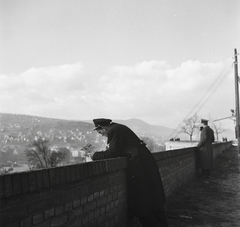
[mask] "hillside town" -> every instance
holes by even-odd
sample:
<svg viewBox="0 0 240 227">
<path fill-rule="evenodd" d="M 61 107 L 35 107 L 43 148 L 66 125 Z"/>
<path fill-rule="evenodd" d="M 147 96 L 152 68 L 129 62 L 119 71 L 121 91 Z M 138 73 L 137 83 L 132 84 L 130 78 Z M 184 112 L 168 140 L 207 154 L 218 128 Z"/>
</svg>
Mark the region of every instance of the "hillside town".
<svg viewBox="0 0 240 227">
<path fill-rule="evenodd" d="M 31 168 L 27 159 L 25 152 L 27 146 L 39 138 L 49 139 L 51 152 L 65 152 L 65 157 L 58 165 L 66 165 L 91 161 L 84 147 L 87 144 L 92 144 L 91 148 L 92 152 L 105 149 L 107 144 L 106 138 L 103 137 L 94 131 L 92 123 L 51 119 L 32 116 L 13 114 L 1 114 L 0 129 L 0 173 L 9 173 L 29 170 Z M 158 151 L 165 150 L 164 146 L 161 145 L 161 140 L 162 138 L 154 134 L 147 133 L 139 135 L 148 145 L 149 149 L 153 151 L 158 147 Z"/>
<path fill-rule="evenodd" d="M 93 145 L 93 149 L 104 149 L 106 142 L 106 140 L 92 130 L 92 124 L 86 123 L 84 128 L 77 124 L 73 127 L 69 126 L 70 122 L 65 122 L 66 127 L 63 127 L 59 122 L 54 126 L 48 125 L 44 122 L 41 126 L 41 120 L 46 121 L 45 119 L 41 119 L 37 117 L 31 117 L 31 125 L 26 116 L 16 115 L 10 115 L 12 119 L 7 119 L 3 120 L 4 116 L 2 113 L 1 117 L 0 130 L 0 162 L 1 172 L 10 172 L 28 170 L 28 162 L 24 151 L 31 142 L 40 138 L 47 138 L 50 142 L 52 151 L 64 151 L 66 154 L 65 158 L 61 165 L 64 165 L 88 161 L 88 159 L 83 148 L 85 144 L 91 142 Z M 17 123 L 15 123 L 17 117 Z"/>
<path fill-rule="evenodd" d="M 60 161 L 58 165 L 67 165 L 91 161 L 90 155 L 84 148 L 87 144 L 91 144 L 91 153 L 100 150 L 104 150 L 107 145 L 106 139 L 99 134 L 93 131 L 93 124 L 89 122 L 75 121 L 62 120 L 15 114 L 0 114 L 0 174 L 30 170 L 34 167 L 29 162 L 26 153 L 26 148 L 35 141 L 39 139 L 45 139 L 49 141 L 49 146 L 50 152 L 61 152 L 65 154 L 63 160 Z M 191 133 L 188 135 L 187 128 L 183 128 L 187 133 L 181 135 L 181 139 L 178 137 L 169 139 L 169 141 L 164 141 L 164 136 L 168 135 L 170 129 L 164 128 L 162 134 L 156 134 L 156 130 L 160 130 L 154 126 L 152 128 L 147 124 L 141 121 L 135 119 L 129 122 L 130 126 L 147 145 L 148 149 L 152 152 L 157 152 L 162 151 L 189 147 L 196 146 L 200 136 L 198 128 L 190 128 Z M 218 142 L 218 137 L 224 130 L 220 127 L 215 133 Z M 194 125 L 198 118 L 195 116 L 194 121 Z M 223 136 L 224 141 L 228 139 Z M 144 130 L 140 130 L 138 129 L 144 128 Z"/>
</svg>

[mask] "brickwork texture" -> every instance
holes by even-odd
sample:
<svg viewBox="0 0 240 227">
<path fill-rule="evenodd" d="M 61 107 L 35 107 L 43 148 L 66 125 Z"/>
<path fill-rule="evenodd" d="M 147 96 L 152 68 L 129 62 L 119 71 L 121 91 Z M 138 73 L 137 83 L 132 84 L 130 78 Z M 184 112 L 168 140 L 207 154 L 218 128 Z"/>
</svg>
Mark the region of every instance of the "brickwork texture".
<svg viewBox="0 0 240 227">
<path fill-rule="evenodd" d="M 66 227 L 93 226 L 102 227 L 123 227 L 134 226 L 133 221 L 128 217 L 127 192 L 126 171 L 128 163 L 126 158 L 118 158 L 99 161 L 90 162 L 41 170 L 2 175 L 0 177 L 0 227 L 7 227 Z M 158 152 L 153 154 L 158 166 L 162 178 L 165 191 L 167 197 L 179 187 L 185 184 L 195 176 L 196 172 L 195 147 L 180 149 L 163 152 Z M 214 158 L 224 150 L 231 146 L 231 142 L 214 144 Z"/>
</svg>

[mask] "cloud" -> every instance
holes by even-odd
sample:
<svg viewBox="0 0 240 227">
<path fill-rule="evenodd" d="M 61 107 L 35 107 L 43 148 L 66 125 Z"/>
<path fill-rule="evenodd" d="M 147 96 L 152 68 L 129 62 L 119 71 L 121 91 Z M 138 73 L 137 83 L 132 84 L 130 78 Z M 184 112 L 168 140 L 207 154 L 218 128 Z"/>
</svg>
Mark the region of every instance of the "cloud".
<svg viewBox="0 0 240 227">
<path fill-rule="evenodd" d="M 42 87 L 45 91 L 52 90 L 60 90 L 64 91 L 69 90 L 74 90 L 83 89 L 84 87 L 84 71 L 83 67 L 81 63 L 77 63 L 71 65 L 69 64 L 57 66 L 54 66 L 46 68 L 32 68 L 28 70 L 22 74 L 20 76 L 27 87 L 36 88 Z"/>
<path fill-rule="evenodd" d="M 63 65 L 43 68 L 32 68 L 18 75 L 17 74 L 7 75 L 0 75 L 0 90 L 2 95 L 0 99 L 1 101 L 2 110 L 6 112 L 14 112 L 19 113 L 26 112 L 26 114 L 36 114 L 41 108 L 43 112 L 48 112 L 49 105 L 59 105 L 60 101 L 68 100 L 72 96 L 79 92 L 84 91 L 86 85 L 84 84 L 85 78 L 84 69 L 81 63 Z"/>
<path fill-rule="evenodd" d="M 142 118 L 155 123 L 166 125 L 166 124 L 174 126 L 181 122 L 194 107 L 197 102 L 201 101 L 194 111 L 200 111 L 202 106 L 213 99 L 208 96 L 217 97 L 218 101 L 213 100 L 212 105 L 207 109 L 203 110 L 207 116 L 210 112 L 214 113 L 219 116 L 221 115 L 221 110 L 225 108 L 218 99 L 228 99 L 227 103 L 232 103 L 231 94 L 232 90 L 232 86 L 220 86 L 224 84 L 219 84 L 220 90 L 211 90 L 211 86 L 216 89 L 216 85 L 214 82 L 224 70 L 228 63 L 219 62 L 217 63 L 202 63 L 198 61 L 189 61 L 182 63 L 178 68 L 172 68 L 165 62 L 154 61 L 146 62 L 146 61 L 130 67 L 122 66 L 115 66 L 104 76 L 100 80 L 100 85 L 104 91 L 100 95 L 102 100 L 102 104 L 106 109 L 106 114 L 118 118 L 126 118 L 133 117 Z M 226 74 L 225 84 L 231 83 L 231 75 Z M 201 100 L 202 97 L 208 90 L 209 92 L 205 99 Z M 213 111 L 218 110 L 217 114 Z M 223 115 L 225 114 L 223 110 Z"/>
<path fill-rule="evenodd" d="M 110 69 L 103 75 L 90 75 L 81 63 L 71 64 L 41 68 L 32 68 L 18 75 L 0 75 L 1 108 L 1 112 L 16 113 L 68 119 L 77 119 L 81 120 L 99 117 L 110 117 L 114 119 L 120 119 L 139 118 L 148 122 L 171 127 L 175 127 L 189 112 L 201 98 L 211 85 L 215 86 L 214 81 L 224 72 L 227 74 L 224 80 L 225 86 L 219 85 L 221 91 L 212 91 L 214 105 L 207 106 L 204 113 L 206 116 L 210 113 L 220 116 L 223 108 L 222 103 L 214 101 L 214 96 L 229 103 L 229 107 L 235 103 L 232 99 L 232 76 L 228 71 L 224 71 L 226 67 L 229 63 L 220 62 L 216 63 L 202 63 L 198 61 L 189 61 L 182 63 L 178 68 L 173 68 L 164 61 L 145 61 L 131 66 L 115 66 Z M 204 101 L 210 102 L 212 98 Z M 223 110 L 222 115 L 226 114 Z"/>
</svg>

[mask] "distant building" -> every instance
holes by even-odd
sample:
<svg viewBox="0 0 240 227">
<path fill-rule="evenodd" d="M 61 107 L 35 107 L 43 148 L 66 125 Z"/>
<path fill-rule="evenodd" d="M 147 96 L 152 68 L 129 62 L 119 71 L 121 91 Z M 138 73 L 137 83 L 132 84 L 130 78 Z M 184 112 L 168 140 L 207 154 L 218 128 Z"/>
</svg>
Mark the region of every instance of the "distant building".
<svg viewBox="0 0 240 227">
<path fill-rule="evenodd" d="M 79 150 L 72 150 L 71 152 L 73 157 L 84 157 L 86 153 L 83 149 L 80 148 Z"/>
<path fill-rule="evenodd" d="M 193 142 L 189 141 L 169 141 L 165 143 L 166 149 L 167 150 L 172 150 L 185 148 L 189 147 L 193 147 L 197 146 L 198 142 L 199 141 L 191 141 Z"/>
</svg>

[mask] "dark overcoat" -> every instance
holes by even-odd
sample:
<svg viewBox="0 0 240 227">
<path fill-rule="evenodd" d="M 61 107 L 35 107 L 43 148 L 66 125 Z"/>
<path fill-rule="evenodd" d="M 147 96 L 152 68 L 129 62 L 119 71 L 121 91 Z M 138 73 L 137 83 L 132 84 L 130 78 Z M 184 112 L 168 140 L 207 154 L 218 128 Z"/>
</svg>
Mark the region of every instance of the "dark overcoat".
<svg viewBox="0 0 240 227">
<path fill-rule="evenodd" d="M 200 140 L 197 146 L 199 148 L 198 155 L 198 162 L 199 168 L 204 169 L 209 169 L 213 168 L 213 154 L 212 143 L 213 143 L 215 139 L 213 130 L 208 126 L 207 126 L 202 129 L 200 137 Z"/>
<path fill-rule="evenodd" d="M 151 153 L 133 131 L 127 127 L 127 126 L 115 123 L 112 123 L 108 128 L 107 132 L 108 140 L 108 149 L 104 151 L 95 152 L 93 156 L 93 160 L 97 160 L 118 157 L 128 157 L 127 179 L 128 187 L 128 191 L 129 211 L 130 215 L 135 216 L 144 216 L 149 214 L 160 209 L 165 202 L 165 196 L 161 178 L 160 175 L 157 164 L 153 157 Z"/>
</svg>

